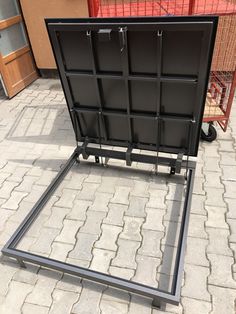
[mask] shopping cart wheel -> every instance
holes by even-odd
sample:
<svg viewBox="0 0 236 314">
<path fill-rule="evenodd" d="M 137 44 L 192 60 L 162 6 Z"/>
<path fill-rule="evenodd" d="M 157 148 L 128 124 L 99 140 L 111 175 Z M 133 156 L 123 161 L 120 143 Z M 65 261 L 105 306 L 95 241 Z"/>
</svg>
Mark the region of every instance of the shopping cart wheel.
<svg viewBox="0 0 236 314">
<path fill-rule="evenodd" d="M 208 126 L 207 131 L 205 127 L 201 129 L 201 139 L 204 141 L 210 142 L 214 141 L 217 137 L 217 132 L 213 124 L 211 123 L 209 123 Z"/>
</svg>

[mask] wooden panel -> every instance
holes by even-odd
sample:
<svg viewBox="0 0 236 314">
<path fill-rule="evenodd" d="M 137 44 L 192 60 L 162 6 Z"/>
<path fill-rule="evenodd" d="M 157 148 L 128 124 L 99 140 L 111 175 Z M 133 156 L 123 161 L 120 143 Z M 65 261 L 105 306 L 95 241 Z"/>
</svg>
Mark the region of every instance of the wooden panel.
<svg viewBox="0 0 236 314">
<path fill-rule="evenodd" d="M 2 60 L 0 66 L 2 73 L 3 71 L 4 84 L 6 85 L 8 92 L 10 98 L 20 91 L 34 80 L 37 78 L 37 73 L 34 66 L 33 59 L 29 47 L 24 47 L 5 57 L 0 58 Z"/>
<path fill-rule="evenodd" d="M 36 63 L 38 68 L 45 69 L 51 69 L 56 68 L 55 60 L 54 59 L 51 48 L 45 25 L 44 18 L 49 17 L 53 18 L 54 17 L 60 18 L 66 17 L 70 18 L 77 17 L 89 17 L 87 0 L 42 0 L 38 1 L 26 0 L 20 0 L 21 5 L 26 25 L 32 48 Z"/>
<path fill-rule="evenodd" d="M 4 29 L 18 23 L 22 21 L 22 17 L 19 15 L 3 20 L 0 21 L 0 30 Z"/>
</svg>

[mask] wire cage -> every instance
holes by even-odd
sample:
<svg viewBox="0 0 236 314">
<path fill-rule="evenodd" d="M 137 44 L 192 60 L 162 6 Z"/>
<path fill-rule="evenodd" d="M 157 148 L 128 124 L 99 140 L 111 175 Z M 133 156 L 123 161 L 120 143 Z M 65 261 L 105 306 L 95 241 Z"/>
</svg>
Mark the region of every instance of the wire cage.
<svg viewBox="0 0 236 314">
<path fill-rule="evenodd" d="M 233 101 L 236 84 L 236 0 L 214 0 L 210 1 L 202 0 L 88 0 L 90 13 L 90 17 L 111 17 L 134 16 L 170 16 L 174 15 L 178 16 L 187 15 L 210 15 L 212 14 L 220 16 L 219 21 L 213 58 L 204 115 L 203 122 L 210 122 L 217 121 L 223 130 L 226 131 Z"/>
</svg>

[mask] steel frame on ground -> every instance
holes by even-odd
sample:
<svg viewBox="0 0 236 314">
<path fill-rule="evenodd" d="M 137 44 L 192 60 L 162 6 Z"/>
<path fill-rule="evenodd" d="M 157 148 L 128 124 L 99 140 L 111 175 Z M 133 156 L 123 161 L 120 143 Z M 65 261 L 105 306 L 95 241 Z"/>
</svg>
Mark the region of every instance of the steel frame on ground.
<svg viewBox="0 0 236 314">
<path fill-rule="evenodd" d="M 70 264 L 17 249 L 17 245 L 36 219 L 51 196 L 73 165 L 78 161 L 81 154 L 87 157 L 90 155 L 97 157 L 98 156 L 108 158 L 127 160 L 127 152 L 118 151 L 100 148 L 92 147 L 86 146 L 81 146 L 76 149 L 63 167 L 32 209 L 6 244 L 2 250 L 3 255 L 16 259 L 22 267 L 25 267 L 25 262 L 27 262 L 52 269 L 58 271 L 90 280 L 103 284 L 112 286 L 119 289 L 123 289 L 132 293 L 148 297 L 153 299 L 153 306 L 159 306 L 166 303 L 178 305 L 180 300 L 180 294 L 186 244 L 188 226 L 189 222 L 191 200 L 193 187 L 195 168 L 195 161 L 182 160 L 181 164 L 181 168 L 186 170 L 186 188 L 184 204 L 176 256 L 173 279 L 170 292 L 142 284 L 103 273 Z M 178 159 L 153 156 L 142 154 L 136 154 L 129 151 L 129 161 L 133 161 L 159 165 L 164 165 L 172 168 L 176 165 Z"/>
</svg>

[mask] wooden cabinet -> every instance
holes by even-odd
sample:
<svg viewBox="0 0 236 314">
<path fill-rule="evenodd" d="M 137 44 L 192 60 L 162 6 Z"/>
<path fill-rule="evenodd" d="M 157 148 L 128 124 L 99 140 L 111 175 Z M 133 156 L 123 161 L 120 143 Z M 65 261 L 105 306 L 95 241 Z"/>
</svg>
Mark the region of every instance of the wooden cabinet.
<svg viewBox="0 0 236 314">
<path fill-rule="evenodd" d="M 37 67 L 40 69 L 55 69 L 56 67 L 55 61 L 52 52 L 44 20 L 46 17 L 51 18 L 55 17 L 58 18 L 72 18 L 89 17 L 87 0 L 42 0 L 38 1 L 26 0 L 20 0 L 20 2 L 28 34 L 32 48 Z"/>
</svg>

